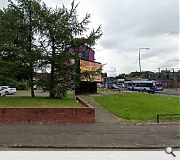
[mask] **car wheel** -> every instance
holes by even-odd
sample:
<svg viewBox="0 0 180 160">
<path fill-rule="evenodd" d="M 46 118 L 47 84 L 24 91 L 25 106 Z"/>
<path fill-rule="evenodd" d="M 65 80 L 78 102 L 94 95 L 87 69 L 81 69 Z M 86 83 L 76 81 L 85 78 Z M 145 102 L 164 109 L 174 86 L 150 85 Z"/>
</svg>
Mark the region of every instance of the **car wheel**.
<svg viewBox="0 0 180 160">
<path fill-rule="evenodd" d="M 146 89 L 144 87 L 143 92 L 146 92 Z"/>
<path fill-rule="evenodd" d="M 5 95 L 8 95 L 10 93 L 7 91 L 5 91 Z"/>
</svg>

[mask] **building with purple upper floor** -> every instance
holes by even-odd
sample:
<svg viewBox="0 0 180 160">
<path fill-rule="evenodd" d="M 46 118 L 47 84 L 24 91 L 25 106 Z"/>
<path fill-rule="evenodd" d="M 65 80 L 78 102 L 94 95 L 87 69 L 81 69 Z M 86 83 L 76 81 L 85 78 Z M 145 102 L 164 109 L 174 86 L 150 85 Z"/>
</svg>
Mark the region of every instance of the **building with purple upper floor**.
<svg viewBox="0 0 180 160">
<path fill-rule="evenodd" d="M 91 48 L 87 46 L 83 45 L 81 47 L 80 45 L 78 52 L 80 52 L 80 56 L 79 69 L 79 74 L 81 74 L 79 87 L 76 88 L 76 94 L 87 93 L 97 93 L 97 83 L 102 82 L 102 67 L 101 63 L 97 62 L 95 62 L 95 57 L 94 59 L 95 53 L 95 51 Z M 69 52 L 72 54 L 76 52 L 73 48 L 69 48 L 68 52 Z"/>
</svg>

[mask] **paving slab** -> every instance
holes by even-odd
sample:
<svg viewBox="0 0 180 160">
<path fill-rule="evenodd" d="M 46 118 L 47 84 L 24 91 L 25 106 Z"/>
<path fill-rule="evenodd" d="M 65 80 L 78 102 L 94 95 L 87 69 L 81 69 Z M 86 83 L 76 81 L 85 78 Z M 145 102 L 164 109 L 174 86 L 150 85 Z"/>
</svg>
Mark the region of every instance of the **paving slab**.
<svg viewBox="0 0 180 160">
<path fill-rule="evenodd" d="M 91 96 L 86 95 L 86 96 L 81 95 L 80 97 L 86 102 L 90 104 L 91 106 L 95 107 L 95 112 L 96 116 L 95 119 L 96 122 L 109 123 L 120 122 L 120 120 L 115 116 L 111 113 L 106 110 L 105 108 L 101 107 L 98 103 L 94 101 L 93 97 Z"/>
<path fill-rule="evenodd" d="M 16 148 L 20 147 L 25 148 L 46 148 L 94 148 L 139 148 L 162 148 L 168 145 L 180 148 L 180 134 L 178 125 L 124 125 L 117 123 L 75 123 L 71 124 L 53 123 L 46 124 L 46 123 L 39 124 L 39 123 L 4 123 L 0 125 L 0 148 Z"/>
<path fill-rule="evenodd" d="M 30 148 L 51 149 L 92 149 L 154 149 L 158 149 L 163 148 L 168 145 L 175 147 L 180 149 L 180 124 L 148 124 L 138 123 L 140 124 L 123 123 L 116 117 L 100 106 L 93 100 L 91 96 L 82 97 L 84 100 L 92 105 L 96 108 L 96 123 L 0 123 L 0 150 L 11 150 L 19 148 L 24 149 Z"/>
</svg>

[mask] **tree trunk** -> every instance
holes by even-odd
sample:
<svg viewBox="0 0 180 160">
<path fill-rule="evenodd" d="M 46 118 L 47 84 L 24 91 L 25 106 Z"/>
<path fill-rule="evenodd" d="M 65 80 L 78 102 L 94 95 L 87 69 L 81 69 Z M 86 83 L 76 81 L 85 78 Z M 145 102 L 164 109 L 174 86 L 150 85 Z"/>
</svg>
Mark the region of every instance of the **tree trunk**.
<svg viewBox="0 0 180 160">
<path fill-rule="evenodd" d="M 33 71 L 31 71 L 30 83 L 31 91 L 31 97 L 35 97 L 34 90 L 34 88 L 33 85 L 34 87 L 33 83 L 34 85 L 33 80 Z M 32 68 L 31 67 L 31 69 L 32 69 Z"/>
<path fill-rule="evenodd" d="M 52 47 L 52 53 L 51 66 L 50 81 L 50 91 L 49 89 L 50 94 L 50 98 L 55 98 L 54 83 L 54 77 L 55 63 L 55 47 L 54 40 L 52 37 L 52 44 L 51 49 Z"/>
<path fill-rule="evenodd" d="M 28 50 L 29 54 L 33 54 L 32 53 L 32 16 L 31 7 L 31 3 L 30 1 L 29 8 L 29 31 L 28 40 L 29 46 Z M 33 80 L 34 72 L 31 58 L 30 59 L 31 63 L 30 61 L 30 80 L 31 94 L 32 97 L 35 97 L 33 85 Z M 31 57 L 32 56 L 32 55 L 29 56 Z"/>
</svg>

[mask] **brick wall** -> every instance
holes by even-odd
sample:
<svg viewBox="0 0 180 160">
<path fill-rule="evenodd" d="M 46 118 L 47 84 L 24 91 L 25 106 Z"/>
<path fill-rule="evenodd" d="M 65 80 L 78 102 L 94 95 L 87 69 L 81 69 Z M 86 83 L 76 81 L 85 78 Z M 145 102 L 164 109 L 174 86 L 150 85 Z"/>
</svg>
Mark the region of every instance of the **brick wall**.
<svg viewBox="0 0 180 160">
<path fill-rule="evenodd" d="M 95 120 L 95 111 L 94 107 L 90 106 L 89 107 L 88 104 L 84 106 L 86 107 L 80 108 L 0 108 L 0 122 L 44 122 L 94 122 Z M 81 101 L 81 99 L 78 100 Z"/>
</svg>

